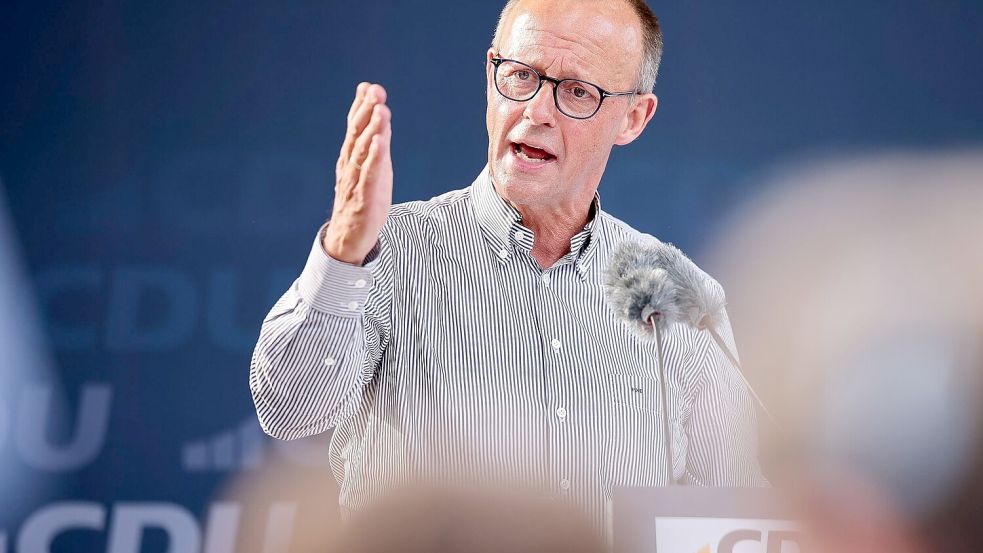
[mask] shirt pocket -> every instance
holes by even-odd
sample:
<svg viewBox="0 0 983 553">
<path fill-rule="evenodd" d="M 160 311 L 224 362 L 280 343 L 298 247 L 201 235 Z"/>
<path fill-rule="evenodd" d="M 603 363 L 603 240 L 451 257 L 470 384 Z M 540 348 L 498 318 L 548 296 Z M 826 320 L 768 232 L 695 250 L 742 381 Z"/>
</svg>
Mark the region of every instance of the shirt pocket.
<svg viewBox="0 0 983 553">
<path fill-rule="evenodd" d="M 652 486 L 665 485 L 669 480 L 666 475 L 666 464 L 662 433 L 662 420 L 663 412 L 660 406 L 659 382 L 648 376 L 633 374 L 608 374 L 608 390 L 610 401 L 610 414 L 608 432 L 606 483 L 610 486 Z"/>
<path fill-rule="evenodd" d="M 658 411 L 659 405 L 658 381 L 647 376 L 623 374 L 609 374 L 609 383 L 612 401 L 616 404 L 652 412 Z"/>
</svg>

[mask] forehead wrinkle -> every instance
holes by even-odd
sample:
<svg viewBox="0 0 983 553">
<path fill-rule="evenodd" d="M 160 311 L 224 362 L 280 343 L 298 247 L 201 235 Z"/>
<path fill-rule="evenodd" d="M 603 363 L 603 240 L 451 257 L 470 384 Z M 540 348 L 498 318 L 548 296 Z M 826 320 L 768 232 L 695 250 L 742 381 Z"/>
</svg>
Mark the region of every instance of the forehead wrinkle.
<svg viewBox="0 0 983 553">
<path fill-rule="evenodd" d="M 600 80 L 610 85 L 612 81 L 634 81 L 634 73 L 620 66 L 618 62 L 604 64 L 605 52 L 611 48 L 605 48 L 603 44 L 588 34 L 565 36 L 554 31 L 535 27 L 535 19 L 527 14 L 523 14 L 514 20 L 506 41 L 509 45 L 508 49 L 514 58 L 532 65 L 553 78 L 575 78 L 593 82 Z M 573 73 L 569 72 L 564 65 L 572 66 Z M 556 73 L 551 72 L 556 65 Z"/>
<path fill-rule="evenodd" d="M 561 79 L 568 78 L 573 78 L 592 82 L 603 78 L 605 67 L 588 59 L 574 51 L 564 53 L 556 52 L 558 46 L 554 43 L 548 45 L 535 42 L 531 42 L 516 50 L 515 59 L 531 65 L 550 77 Z M 570 42 L 576 46 L 580 45 Z"/>
<path fill-rule="evenodd" d="M 531 45 L 530 49 L 522 53 L 518 59 L 533 66 L 548 76 L 559 79 L 572 78 L 591 81 L 591 77 L 596 79 L 603 71 L 602 66 L 592 63 L 573 53 L 563 54 L 549 51 L 544 48 L 538 48 L 538 45 Z"/>
</svg>

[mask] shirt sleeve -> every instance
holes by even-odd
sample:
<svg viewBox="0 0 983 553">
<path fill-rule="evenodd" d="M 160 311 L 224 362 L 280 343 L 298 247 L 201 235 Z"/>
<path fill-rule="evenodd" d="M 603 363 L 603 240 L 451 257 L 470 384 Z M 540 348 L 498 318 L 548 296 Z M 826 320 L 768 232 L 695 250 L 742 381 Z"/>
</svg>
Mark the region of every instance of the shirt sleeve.
<svg viewBox="0 0 983 553">
<path fill-rule="evenodd" d="M 360 403 L 363 389 L 376 372 L 389 337 L 389 307 L 391 284 L 391 260 L 386 249 L 378 244 L 363 267 L 336 261 L 326 254 L 321 245 L 322 228 L 315 240 L 302 273 L 276 303 L 264 320 L 250 366 L 249 385 L 261 427 L 267 434 L 280 439 L 295 439 L 324 432 L 350 416 Z"/>
<path fill-rule="evenodd" d="M 686 423 L 686 432 L 689 445 L 686 464 L 685 483 L 706 486 L 729 486 L 744 487 L 767 486 L 768 482 L 761 473 L 758 457 L 757 423 L 754 403 L 739 372 L 712 338 L 707 330 L 702 330 L 699 345 L 702 369 L 694 396 L 691 415 Z M 716 329 L 725 345 L 737 359 L 737 354 L 728 317 L 724 314 Z"/>
</svg>

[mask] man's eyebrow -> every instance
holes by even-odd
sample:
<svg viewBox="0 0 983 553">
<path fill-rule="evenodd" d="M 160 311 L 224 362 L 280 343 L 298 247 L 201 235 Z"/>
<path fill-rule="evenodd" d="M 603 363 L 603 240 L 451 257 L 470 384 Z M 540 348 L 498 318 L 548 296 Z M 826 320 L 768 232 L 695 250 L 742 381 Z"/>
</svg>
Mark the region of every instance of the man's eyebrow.
<svg viewBox="0 0 983 553">
<path fill-rule="evenodd" d="M 530 66 L 537 70 L 541 74 L 559 80 L 569 79 L 592 83 L 594 82 L 590 78 L 586 78 L 579 74 L 568 71 L 564 71 L 559 74 L 553 74 L 545 71 L 541 63 L 537 63 L 529 59 L 525 59 L 522 57 L 512 57 L 499 54 L 497 57 L 518 61 Z"/>
</svg>

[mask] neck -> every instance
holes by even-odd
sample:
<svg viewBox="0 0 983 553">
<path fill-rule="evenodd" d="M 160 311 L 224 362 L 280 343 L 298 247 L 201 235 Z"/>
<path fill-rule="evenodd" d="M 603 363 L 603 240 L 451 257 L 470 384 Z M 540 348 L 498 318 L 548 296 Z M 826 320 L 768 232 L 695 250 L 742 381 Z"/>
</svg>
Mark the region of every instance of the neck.
<svg viewBox="0 0 983 553">
<path fill-rule="evenodd" d="M 593 196 L 588 201 L 561 209 L 548 209 L 544 210 L 536 209 L 530 206 L 515 206 L 521 215 L 523 225 L 530 229 L 535 237 L 531 254 L 541 268 L 549 268 L 570 251 L 570 242 L 573 236 L 582 230 L 588 222 L 591 215 Z"/>
</svg>

